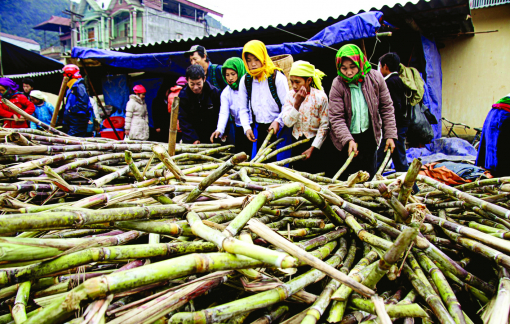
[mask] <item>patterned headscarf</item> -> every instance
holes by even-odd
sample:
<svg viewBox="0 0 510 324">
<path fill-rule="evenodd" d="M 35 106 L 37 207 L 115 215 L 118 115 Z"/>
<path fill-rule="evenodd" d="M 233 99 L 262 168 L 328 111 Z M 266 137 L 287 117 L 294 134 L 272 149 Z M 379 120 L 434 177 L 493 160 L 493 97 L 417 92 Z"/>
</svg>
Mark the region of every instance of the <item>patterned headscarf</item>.
<svg viewBox="0 0 510 324">
<path fill-rule="evenodd" d="M 275 72 L 275 70 L 282 70 L 275 66 L 268 54 L 266 47 L 264 43 L 258 40 L 252 40 L 245 44 L 243 49 L 242 58 L 244 62 L 245 67 L 248 73 L 255 78 L 260 82 L 267 78 Z M 250 70 L 246 61 L 245 53 L 249 53 L 255 56 L 262 63 L 262 67 L 254 70 Z"/>
<path fill-rule="evenodd" d="M 319 90 L 322 90 L 322 84 L 321 80 L 326 75 L 320 70 L 315 68 L 315 66 L 306 61 L 299 60 L 293 63 L 289 75 L 292 76 L 296 76 L 306 78 L 311 77 L 313 80 L 312 86 Z"/>
<path fill-rule="evenodd" d="M 338 74 L 342 79 L 348 83 L 358 82 L 362 82 L 368 73 L 371 69 L 371 65 L 359 47 L 353 44 L 349 44 L 341 47 L 337 53 L 336 58 L 336 65 Z M 359 68 L 359 72 L 353 77 L 349 78 L 341 73 L 342 58 L 346 57 L 353 61 L 355 65 Z"/>
<path fill-rule="evenodd" d="M 224 63 L 222 67 L 222 76 L 226 84 L 228 84 L 228 83 L 225 77 L 226 73 L 226 69 L 231 69 L 235 71 L 237 73 L 238 77 L 237 81 L 235 82 L 231 85 L 228 85 L 234 90 L 238 90 L 239 84 L 240 79 L 246 74 L 246 69 L 244 63 L 242 59 L 238 57 L 233 57 L 228 59 L 224 62 Z"/>
<path fill-rule="evenodd" d="M 508 111 L 509 109 L 510 111 L 510 93 L 504 97 L 494 104 L 493 105 L 492 107 L 495 108 L 503 109 Z"/>
</svg>

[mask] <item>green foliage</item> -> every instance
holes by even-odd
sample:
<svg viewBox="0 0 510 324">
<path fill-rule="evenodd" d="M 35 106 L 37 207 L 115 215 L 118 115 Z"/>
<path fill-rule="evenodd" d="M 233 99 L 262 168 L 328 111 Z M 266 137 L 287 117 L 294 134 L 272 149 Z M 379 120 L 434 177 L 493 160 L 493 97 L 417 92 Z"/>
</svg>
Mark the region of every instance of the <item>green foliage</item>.
<svg viewBox="0 0 510 324">
<path fill-rule="evenodd" d="M 68 17 L 61 12 L 70 8 L 70 0 L 3 0 L 1 1 L 0 30 L 5 33 L 22 37 L 33 39 L 41 45 L 41 49 L 45 47 L 44 44 L 43 31 L 34 30 L 33 27 L 49 19 L 52 15 L 64 17 Z M 46 46 L 59 45 L 58 33 L 46 31 Z"/>
</svg>

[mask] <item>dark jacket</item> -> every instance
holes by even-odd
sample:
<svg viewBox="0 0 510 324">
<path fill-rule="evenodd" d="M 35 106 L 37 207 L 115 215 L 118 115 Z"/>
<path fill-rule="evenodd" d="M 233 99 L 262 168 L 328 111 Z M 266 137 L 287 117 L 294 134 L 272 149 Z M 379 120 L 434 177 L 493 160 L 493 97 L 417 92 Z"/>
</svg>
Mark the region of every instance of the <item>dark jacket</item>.
<svg viewBox="0 0 510 324">
<path fill-rule="evenodd" d="M 206 143 L 210 141 L 210 136 L 216 129 L 220 108 L 220 91 L 205 81 L 201 95 L 195 95 L 187 85 L 179 94 L 180 101 L 179 108 L 179 116 L 178 116 L 180 128 L 182 132 L 182 141 L 185 143 L 192 143 L 198 140 L 202 143 Z"/>
<path fill-rule="evenodd" d="M 408 111 L 409 111 L 405 94 L 405 90 L 404 85 L 398 74 L 393 74 L 385 80 L 387 86 L 393 103 L 395 113 L 396 125 L 398 129 L 409 126 L 409 116 Z"/>
<path fill-rule="evenodd" d="M 368 106 L 371 121 L 375 137 L 374 139 L 378 144 L 382 134 L 384 139 L 397 139 L 397 132 L 393 104 L 388 89 L 380 72 L 371 70 L 367 75 L 361 85 L 362 91 Z M 328 113 L 331 125 L 330 132 L 330 136 L 335 147 L 341 151 L 353 138 L 349 130 L 352 118 L 352 109 L 350 88 L 339 76 L 334 79 L 329 96 L 329 109 Z"/>
<path fill-rule="evenodd" d="M 92 109 L 90 102 L 89 96 L 86 89 L 84 79 L 79 79 L 67 90 L 66 97 L 66 102 L 64 111 L 63 124 L 66 125 L 71 125 L 82 126 L 87 127 L 87 125 L 91 115 Z"/>
</svg>

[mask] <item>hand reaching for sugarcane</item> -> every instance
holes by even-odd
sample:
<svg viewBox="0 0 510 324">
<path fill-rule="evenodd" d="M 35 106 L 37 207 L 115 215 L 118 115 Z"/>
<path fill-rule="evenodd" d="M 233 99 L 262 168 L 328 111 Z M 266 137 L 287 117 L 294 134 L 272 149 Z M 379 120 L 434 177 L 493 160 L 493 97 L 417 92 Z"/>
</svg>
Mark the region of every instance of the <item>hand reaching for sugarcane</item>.
<svg viewBox="0 0 510 324">
<path fill-rule="evenodd" d="M 395 148 L 395 144 L 393 139 L 388 139 L 387 138 L 385 147 L 384 152 L 386 152 L 389 148 L 392 154 Z"/>
<path fill-rule="evenodd" d="M 218 131 L 214 131 L 216 132 L 213 132 L 210 138 L 211 143 L 214 143 L 214 139 L 219 138 L 221 138 L 222 141 L 225 141 L 227 136 L 226 135 L 222 136 L 221 137 L 221 133 Z"/>
<path fill-rule="evenodd" d="M 278 132 L 280 128 L 280 124 L 276 120 L 272 122 L 268 130 L 268 132 L 272 129 L 274 130 L 274 134 L 278 134 Z"/>
<path fill-rule="evenodd" d="M 352 152 L 355 152 L 354 157 L 356 157 L 358 155 L 359 151 L 357 149 L 358 145 L 357 144 L 354 140 L 351 140 L 350 142 L 349 140 L 348 155 L 351 155 Z"/>
<path fill-rule="evenodd" d="M 252 129 L 250 129 L 246 131 L 246 135 L 249 141 L 250 140 L 252 142 L 256 142 L 257 140 L 254 135 Z"/>
<path fill-rule="evenodd" d="M 311 156 L 314 150 L 314 148 L 312 145 L 311 147 L 302 153 L 301 155 L 305 155 L 306 157 L 302 160 L 308 160 Z"/>
</svg>

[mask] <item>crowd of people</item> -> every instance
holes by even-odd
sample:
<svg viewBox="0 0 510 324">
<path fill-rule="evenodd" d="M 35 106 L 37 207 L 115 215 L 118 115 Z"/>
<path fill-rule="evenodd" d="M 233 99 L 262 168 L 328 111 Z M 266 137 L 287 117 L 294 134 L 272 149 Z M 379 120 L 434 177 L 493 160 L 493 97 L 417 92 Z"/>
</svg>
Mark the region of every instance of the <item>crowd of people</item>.
<svg viewBox="0 0 510 324">
<path fill-rule="evenodd" d="M 367 171 L 372 178 L 389 149 L 396 171 L 404 172 L 408 170 L 406 154 L 406 135 L 409 124 L 411 101 L 399 72 L 402 67 L 397 53 L 387 53 L 380 58 L 377 71 L 358 46 L 351 44 L 345 45 L 338 50 L 335 60 L 337 73 L 328 95 L 323 89 L 322 80 L 325 75 L 310 62 L 302 61 L 294 62 L 287 76 L 272 61 L 262 41 L 252 40 L 244 46 L 242 56 L 229 58 L 222 65 L 212 64 L 204 46 L 196 45 L 185 53 L 191 63 L 186 72 L 165 94 L 166 106 L 153 110 L 154 129 L 160 141 L 168 139 L 169 119 L 175 98 L 179 98 L 178 128 L 180 141 L 190 144 L 224 142 L 235 145 L 235 152 L 245 152 L 253 157 L 270 131 L 281 141 L 280 147 L 305 139 L 309 140 L 307 144 L 293 148 L 293 156 L 301 154 L 304 158 L 292 163 L 291 167 L 312 173 L 324 172 L 331 178 L 351 155 L 355 159 L 343 173 L 340 180 L 359 170 Z M 88 94 L 86 85 L 77 66 L 70 63 L 63 68 L 64 75 L 69 78 L 61 122 L 64 132 L 73 136 L 90 136 L 93 119 L 100 120 L 96 102 Z M 35 90 L 33 79 L 23 79 L 23 92 L 18 91 L 18 85 L 9 78 L 0 78 L 0 94 L 25 111 L 45 123 L 50 124 L 55 109 L 42 92 Z M 149 140 L 149 115 L 145 101 L 146 89 L 141 85 L 135 85 L 126 107 L 125 134 L 131 140 Z M 484 126 L 484 138 L 478 164 L 483 166 L 505 158 L 495 149 L 497 141 L 491 141 L 488 137 L 495 133 L 494 127 Z M 18 128 L 25 127 L 38 128 L 35 123 L 28 124 L 25 119 L 2 103 L 0 107 L 0 117 L 4 119 L 4 127 Z M 510 101 L 508 95 L 495 105 L 487 120 L 500 120 L 503 114 L 508 114 Z"/>
<path fill-rule="evenodd" d="M 272 132 L 282 140 L 279 146 L 285 146 L 304 139 L 310 139 L 305 148 L 297 145 L 292 155 L 303 154 L 304 158 L 292 163 L 292 167 L 312 173 L 325 172 L 326 176 L 332 177 L 352 153 L 355 160 L 342 175 L 341 179 L 358 170 L 365 170 L 372 176 L 376 173 L 378 159 L 381 163 L 387 150 L 391 151 L 398 171 L 407 171 L 408 167 L 405 152 L 405 139 L 408 105 L 402 82 L 398 76 L 400 58 L 393 52 L 381 57 L 378 70 L 374 70 L 359 47 L 351 44 L 343 46 L 338 52 L 335 59 L 338 75 L 334 80 L 328 97 L 322 86 L 322 78 L 326 75 L 310 62 L 298 61 L 293 63 L 289 73 L 291 90 L 285 73 L 275 66 L 262 42 L 253 39 L 244 46 L 241 58 L 231 57 L 221 66 L 210 63 L 205 47 L 195 45 L 187 53 L 191 64 L 186 71 L 186 85 L 179 94 L 179 124 L 183 143 L 199 143 L 229 141 L 235 144 L 236 153 L 243 151 L 250 155 L 258 151 L 268 132 Z M 221 74 L 223 82 L 217 77 Z"/>
</svg>

